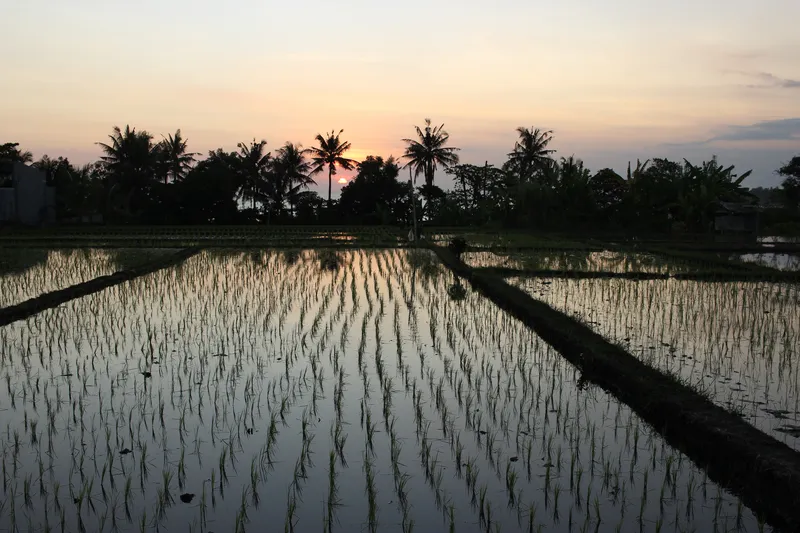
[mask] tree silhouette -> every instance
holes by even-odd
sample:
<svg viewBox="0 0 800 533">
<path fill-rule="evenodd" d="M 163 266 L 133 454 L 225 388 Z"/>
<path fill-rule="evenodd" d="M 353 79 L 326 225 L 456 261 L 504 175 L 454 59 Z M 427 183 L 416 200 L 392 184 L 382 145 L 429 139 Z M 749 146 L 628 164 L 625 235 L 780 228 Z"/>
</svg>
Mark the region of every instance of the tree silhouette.
<svg viewBox="0 0 800 533">
<path fill-rule="evenodd" d="M 128 219 L 141 213 L 151 200 L 151 191 L 158 161 L 158 153 L 152 141 L 152 135 L 143 130 L 139 131 L 127 125 L 124 131 L 117 126 L 114 127 L 111 135 L 109 135 L 110 143 L 97 143 L 103 151 L 100 161 L 106 176 L 107 197 L 110 210 Z"/>
<path fill-rule="evenodd" d="M 237 154 L 237 171 L 240 176 L 241 183 L 240 196 L 245 200 L 251 200 L 251 209 L 255 209 L 255 204 L 256 200 L 262 197 L 265 189 L 265 184 L 270 167 L 271 161 L 271 154 L 264 151 L 267 141 L 263 140 L 258 142 L 254 139 L 250 144 L 240 143 L 237 144 L 239 150 Z"/>
<path fill-rule="evenodd" d="M 343 188 L 339 204 L 340 211 L 344 217 L 352 218 L 353 222 L 366 223 L 399 224 L 403 222 L 407 216 L 410 187 L 408 183 L 398 181 L 399 167 L 392 156 L 386 160 L 380 157 L 369 156 L 358 165 L 358 173 L 354 179 Z"/>
<path fill-rule="evenodd" d="M 405 166 L 413 169 L 415 177 L 421 174 L 425 176 L 425 185 L 430 188 L 433 184 L 435 172 L 439 165 L 446 168 L 459 164 L 459 158 L 456 153 L 459 148 L 445 146 L 449 140 L 449 135 L 443 128 L 445 124 L 435 127 L 431 127 L 431 119 L 426 118 L 424 130 L 415 125 L 418 139 L 402 139 L 407 145 L 403 156 L 407 161 Z"/>
<path fill-rule="evenodd" d="M 158 144 L 159 154 L 164 165 L 164 183 L 167 184 L 170 177 L 173 182 L 183 179 L 195 160 L 193 157 L 199 154 L 188 152 L 187 145 L 187 141 L 182 136 L 179 128 L 174 135 L 170 134 L 166 137 Z"/>
<path fill-rule="evenodd" d="M 343 129 L 336 133 L 334 129 L 325 137 L 321 134 L 317 134 L 315 140 L 319 143 L 319 147 L 312 147 L 307 150 L 312 155 L 312 168 L 311 173 L 316 174 L 320 172 L 327 166 L 328 170 L 328 207 L 331 208 L 332 176 L 336 174 L 336 169 L 337 165 L 346 170 L 352 170 L 357 162 L 344 157 L 344 153 L 348 151 L 352 146 L 349 142 L 340 140 L 340 136 L 343 131 Z"/>
<path fill-rule="evenodd" d="M 553 137 L 554 132 L 522 127 L 517 127 L 519 138 L 514 147 L 513 151 L 508 154 L 507 168 L 518 174 L 521 181 L 529 181 L 538 173 L 543 172 L 552 163 L 551 155 L 556 151 L 547 148 Z"/>
<path fill-rule="evenodd" d="M 455 182 L 460 186 L 456 188 L 454 196 L 460 209 L 473 220 L 488 221 L 494 215 L 502 213 L 510 207 L 511 200 L 508 196 L 508 191 L 513 186 L 510 174 L 487 163 L 483 165 L 461 164 L 450 167 L 445 171 L 452 176 Z"/>
<path fill-rule="evenodd" d="M 561 217 L 567 217 L 574 220 L 582 220 L 590 213 L 593 207 L 593 199 L 590 185 L 591 173 L 584 165 L 583 161 L 572 156 L 560 159 L 558 183 L 559 211 Z"/>
<path fill-rule="evenodd" d="M 324 202 L 317 192 L 313 191 L 302 191 L 297 194 L 295 209 L 296 207 L 296 218 L 299 222 L 310 223 L 319 221 L 319 214 L 322 209 Z"/>
<path fill-rule="evenodd" d="M 796 156 L 778 170 L 777 173 L 785 178 L 781 185 L 781 189 L 785 204 L 792 211 L 796 210 L 800 204 L 800 156 Z"/>
<path fill-rule="evenodd" d="M 305 152 L 300 145 L 288 142 L 277 151 L 272 163 L 272 167 L 267 185 L 267 195 L 271 208 L 279 218 L 284 214 L 286 202 L 290 207 L 290 212 L 294 216 L 294 209 L 298 201 L 298 195 L 312 183 L 313 179 L 309 175 L 312 166 L 305 158 Z"/>
<path fill-rule="evenodd" d="M 236 199 L 242 188 L 242 174 L 238 171 L 241 164 L 240 154 L 219 149 L 209 153 L 207 158 L 201 161 L 186 174 L 185 178 L 175 184 L 180 202 L 179 215 L 184 222 L 193 223 L 228 223 L 235 222 L 239 215 Z"/>
<path fill-rule="evenodd" d="M 22 151 L 18 149 L 19 143 L 6 143 L 4 144 L 0 144 L 0 164 L 9 165 L 17 162 L 24 163 L 30 163 L 33 159 L 32 153 L 29 151 Z"/>
<path fill-rule="evenodd" d="M 138 131 L 127 124 L 124 131 L 115 126 L 111 135 L 109 135 L 110 143 L 97 143 L 101 148 L 104 154 L 101 160 L 108 174 L 126 186 L 133 186 L 146 184 L 153 177 L 157 158 L 157 154 L 152 143 L 152 135 L 145 131 Z"/>
<path fill-rule="evenodd" d="M 589 184 L 592 191 L 592 195 L 596 206 L 607 219 L 611 214 L 623 201 L 627 192 L 627 185 L 625 180 L 613 170 L 609 168 L 604 168 L 597 172 L 591 179 Z"/>
<path fill-rule="evenodd" d="M 37 161 L 31 165 L 46 174 L 47 183 L 51 185 L 56 181 L 58 174 L 71 173 L 74 169 L 74 168 L 67 158 L 59 157 L 55 159 L 50 158 L 46 153 Z"/>
<path fill-rule="evenodd" d="M 724 167 L 719 163 L 714 155 L 711 160 L 696 166 L 685 160 L 684 174 L 685 184 L 679 196 L 681 206 L 685 211 L 683 219 L 702 231 L 709 230 L 714 213 L 720 202 L 740 202 L 744 200 L 753 200 L 740 184 L 753 172 L 749 171 L 737 176 L 734 172 L 734 166 Z"/>
<path fill-rule="evenodd" d="M 6 143 L 0 145 L 0 187 L 11 186 L 12 182 L 12 173 L 14 163 L 28 163 L 32 161 L 32 154 L 28 151 L 20 151 L 18 148 L 18 143 Z"/>
</svg>

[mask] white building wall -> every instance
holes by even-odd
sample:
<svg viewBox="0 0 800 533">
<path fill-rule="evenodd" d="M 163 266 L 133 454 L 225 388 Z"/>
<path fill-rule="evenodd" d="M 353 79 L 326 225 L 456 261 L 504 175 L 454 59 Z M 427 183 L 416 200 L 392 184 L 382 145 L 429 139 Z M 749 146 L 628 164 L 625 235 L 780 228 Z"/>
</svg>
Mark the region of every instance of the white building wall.
<svg viewBox="0 0 800 533">
<path fill-rule="evenodd" d="M 46 177 L 44 173 L 35 168 L 23 164 L 16 163 L 13 170 L 13 183 L 16 194 L 16 201 L 17 221 L 29 225 L 37 225 L 42 221 L 45 211 Z"/>
</svg>

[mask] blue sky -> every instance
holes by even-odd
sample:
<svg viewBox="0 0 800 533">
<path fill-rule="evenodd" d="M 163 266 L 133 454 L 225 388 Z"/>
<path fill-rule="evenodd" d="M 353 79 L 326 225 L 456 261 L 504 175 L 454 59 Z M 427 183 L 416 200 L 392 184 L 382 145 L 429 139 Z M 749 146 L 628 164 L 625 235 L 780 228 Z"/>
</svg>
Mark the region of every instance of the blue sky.
<svg viewBox="0 0 800 533">
<path fill-rule="evenodd" d="M 95 142 L 104 140 L 114 125 L 130 124 L 160 136 L 181 128 L 193 151 L 203 152 L 221 146 L 232 150 L 238 141 L 266 138 L 273 150 L 288 140 L 310 145 L 316 133 L 343 128 L 354 148 L 352 156 L 401 154 L 402 142 L 425 117 L 444 122 L 465 163 L 501 162 L 514 143 L 516 126 L 553 128 L 558 155 L 581 157 L 594 171 L 608 165 L 622 172 L 629 160 L 665 156 L 699 161 L 717 153 L 724 162 L 755 171 L 749 185 L 776 185 L 775 167 L 800 151 L 800 3 L 791 0 L 672 2 L 563 0 L 559 2 L 410 0 L 402 3 L 309 0 L 302 2 L 175 0 L 26 0 L 0 3 L 0 46 L 5 50 L 0 115 L 0 141 L 17 141 L 35 154 L 65 155 L 81 163 L 98 156 Z"/>
</svg>

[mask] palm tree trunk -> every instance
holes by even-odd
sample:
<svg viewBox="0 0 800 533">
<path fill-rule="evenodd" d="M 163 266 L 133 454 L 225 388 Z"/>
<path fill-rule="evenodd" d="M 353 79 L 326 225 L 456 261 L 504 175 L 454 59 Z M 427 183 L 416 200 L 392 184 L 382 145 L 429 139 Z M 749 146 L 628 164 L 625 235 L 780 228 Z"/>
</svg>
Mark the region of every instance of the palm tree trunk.
<svg viewBox="0 0 800 533">
<path fill-rule="evenodd" d="M 329 165 L 329 178 L 328 199 L 328 209 L 330 209 L 332 200 L 331 201 L 332 181 L 332 172 L 333 168 L 332 165 Z"/>
<path fill-rule="evenodd" d="M 412 215 L 413 219 L 413 241 L 416 246 L 418 239 L 417 217 L 416 206 L 415 192 L 414 185 L 412 175 L 412 171 L 409 166 L 409 183 L 411 186 Z"/>
<path fill-rule="evenodd" d="M 433 185 L 434 175 L 433 167 L 433 163 L 429 162 L 426 166 L 425 179 L 426 177 L 426 185 L 429 187 Z"/>
</svg>

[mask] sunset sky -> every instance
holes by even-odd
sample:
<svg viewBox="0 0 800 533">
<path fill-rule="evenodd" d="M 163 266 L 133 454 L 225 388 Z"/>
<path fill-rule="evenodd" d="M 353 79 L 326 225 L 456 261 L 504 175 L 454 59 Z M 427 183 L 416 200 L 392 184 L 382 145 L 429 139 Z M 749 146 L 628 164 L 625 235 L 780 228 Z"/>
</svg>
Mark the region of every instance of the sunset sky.
<svg viewBox="0 0 800 533">
<path fill-rule="evenodd" d="M 194 151 L 204 153 L 219 146 L 233 150 L 237 142 L 265 138 L 273 151 L 287 140 L 310 146 L 316 133 L 342 129 L 353 146 L 352 157 L 401 155 L 403 142 L 426 117 L 445 125 L 464 162 L 501 164 L 515 141 L 517 125 L 553 129 L 558 156 L 577 155 L 594 171 L 608 165 L 622 173 L 630 159 L 666 156 L 698 162 L 714 154 L 742 169 L 755 169 L 749 185 L 777 185 L 774 169 L 800 151 L 800 4 L 795 0 L 670 0 L 562 0 L 555 2 L 511 0 L 407 0 L 401 3 L 360 0 L 277 2 L 265 0 L 10 0 L 0 2 L 0 142 L 18 142 L 37 157 L 64 155 L 81 164 L 99 157 L 96 141 L 104 141 L 113 126 L 128 124 L 155 134 L 158 139 L 180 127 Z M 447 175 L 436 177 L 445 186 Z"/>
</svg>

